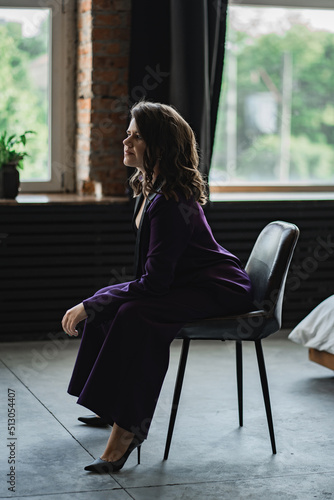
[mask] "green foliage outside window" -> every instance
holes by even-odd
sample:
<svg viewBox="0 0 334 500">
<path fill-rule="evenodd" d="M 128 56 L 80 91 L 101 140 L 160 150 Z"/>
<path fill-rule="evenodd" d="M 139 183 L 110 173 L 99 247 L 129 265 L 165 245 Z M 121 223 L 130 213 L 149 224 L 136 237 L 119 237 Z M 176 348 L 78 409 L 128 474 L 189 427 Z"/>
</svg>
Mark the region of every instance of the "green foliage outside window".
<svg viewBox="0 0 334 500">
<path fill-rule="evenodd" d="M 283 34 L 272 33 L 253 37 L 245 32 L 235 31 L 229 35 L 233 41 L 232 45 L 227 45 L 222 94 L 218 116 L 211 179 L 228 183 L 274 183 L 279 181 L 280 127 L 282 105 L 280 101 L 282 90 L 283 53 L 291 54 L 292 67 L 291 132 L 289 153 L 290 159 L 287 183 L 306 184 L 334 184 L 334 33 L 310 29 L 306 25 L 296 24 Z M 270 92 L 274 97 L 276 88 L 277 122 L 276 130 L 264 133 L 247 124 L 246 102 L 249 96 Z M 236 164 L 228 166 L 226 152 L 228 148 L 226 130 L 230 125 L 228 121 L 226 95 L 227 88 L 229 55 L 233 49 L 237 68 L 236 81 L 237 104 L 236 119 Z"/>
<path fill-rule="evenodd" d="M 39 33 L 32 37 L 22 37 L 20 24 L 15 22 L 1 22 L 0 28 L 0 134 L 6 130 L 8 135 L 17 134 L 22 134 L 22 130 L 33 130 L 37 133 L 29 142 L 29 155 L 25 158 L 20 180 L 47 180 L 48 168 L 48 88 L 42 88 L 36 78 L 32 77 L 32 67 L 43 58 L 48 59 L 48 21 L 44 21 L 41 25 Z"/>
</svg>

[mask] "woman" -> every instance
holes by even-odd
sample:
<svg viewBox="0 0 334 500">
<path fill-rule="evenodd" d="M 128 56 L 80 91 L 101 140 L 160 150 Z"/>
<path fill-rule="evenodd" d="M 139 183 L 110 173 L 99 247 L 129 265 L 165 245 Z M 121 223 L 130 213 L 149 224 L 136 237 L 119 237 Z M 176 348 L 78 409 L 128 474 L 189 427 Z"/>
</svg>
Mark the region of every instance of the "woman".
<svg viewBox="0 0 334 500">
<path fill-rule="evenodd" d="M 138 456 L 142 441 L 146 439 L 169 361 L 169 345 L 185 323 L 202 318 L 247 312 L 252 308 L 251 282 L 236 257 L 218 244 L 214 238 L 201 207 L 205 202 L 205 185 L 198 170 L 198 156 L 194 134 L 187 122 L 170 106 L 142 101 L 131 109 L 131 121 L 124 142 L 124 164 L 136 170 L 130 182 L 137 200 L 134 215 L 134 229 L 137 233 L 135 260 L 136 278 L 132 281 L 106 287 L 66 312 L 62 322 L 63 330 L 72 337 L 77 335 L 76 325 L 86 318 L 83 336 L 68 391 L 72 395 L 79 397 L 78 403 L 90 409 L 113 426 L 104 454 L 84 469 L 96 471 L 115 471 L 121 468 L 132 451 L 138 447 Z"/>
</svg>

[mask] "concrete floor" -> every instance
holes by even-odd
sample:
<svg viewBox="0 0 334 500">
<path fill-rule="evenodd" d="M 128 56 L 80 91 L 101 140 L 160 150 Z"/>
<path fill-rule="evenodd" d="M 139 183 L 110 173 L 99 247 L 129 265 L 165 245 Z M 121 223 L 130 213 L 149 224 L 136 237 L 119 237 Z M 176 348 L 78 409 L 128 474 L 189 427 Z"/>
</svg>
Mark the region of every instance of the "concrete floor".
<svg viewBox="0 0 334 500">
<path fill-rule="evenodd" d="M 78 422 L 76 417 L 91 413 L 76 404 L 76 398 L 69 396 L 66 390 L 80 340 L 50 336 L 50 341 L 37 341 L 0 344 L 0 448 L 0 498 L 23 498 L 38 500 L 128 500 L 195 500 L 222 500 L 329 499 L 334 497 L 334 445 L 333 441 L 334 389 L 333 372 L 307 360 L 307 349 L 288 340 L 284 333 L 266 339 L 263 344 L 269 382 L 278 454 L 272 456 L 253 343 L 244 343 L 244 428 L 238 428 L 235 370 L 235 351 L 233 342 L 192 342 L 179 411 L 168 461 L 162 460 L 174 383 L 180 349 L 180 341 L 172 343 L 170 368 L 165 381 L 148 440 L 143 444 L 141 465 L 137 466 L 134 452 L 120 472 L 109 475 L 89 474 L 82 468 L 103 452 L 110 430 L 90 428 Z M 15 437 L 8 436 L 8 389 L 15 392 Z M 10 467 L 8 461 L 11 451 L 15 464 L 14 491 L 8 490 Z"/>
</svg>

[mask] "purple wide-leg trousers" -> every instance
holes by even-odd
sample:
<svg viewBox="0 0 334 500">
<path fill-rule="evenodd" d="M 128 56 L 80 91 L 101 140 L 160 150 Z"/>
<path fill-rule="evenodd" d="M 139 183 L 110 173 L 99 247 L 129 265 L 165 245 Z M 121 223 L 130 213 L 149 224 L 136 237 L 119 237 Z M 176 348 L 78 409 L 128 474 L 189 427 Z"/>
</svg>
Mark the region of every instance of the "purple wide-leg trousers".
<svg viewBox="0 0 334 500">
<path fill-rule="evenodd" d="M 99 326 L 95 320 L 86 320 L 83 335 L 68 390 L 69 394 L 79 397 L 77 403 L 94 412 L 111 424 L 115 422 L 121 427 L 134 433 L 143 440 L 147 436 L 164 378 L 168 368 L 170 344 L 182 326 L 188 322 L 207 317 L 220 316 L 250 310 L 249 296 L 227 289 L 222 291 L 218 297 L 207 290 L 192 288 L 172 289 L 168 294 L 158 297 L 150 297 L 126 302 L 120 305 L 114 317 Z"/>
</svg>

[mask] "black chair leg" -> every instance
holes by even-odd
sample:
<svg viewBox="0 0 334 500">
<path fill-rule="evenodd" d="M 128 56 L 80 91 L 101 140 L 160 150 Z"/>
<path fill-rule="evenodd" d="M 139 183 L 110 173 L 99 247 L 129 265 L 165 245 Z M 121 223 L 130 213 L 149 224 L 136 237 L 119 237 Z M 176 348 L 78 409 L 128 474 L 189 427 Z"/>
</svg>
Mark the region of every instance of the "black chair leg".
<svg viewBox="0 0 334 500">
<path fill-rule="evenodd" d="M 242 342 L 240 341 L 236 341 L 236 364 L 237 382 L 238 400 L 239 422 L 239 426 L 243 427 L 243 374 L 242 351 Z"/>
<path fill-rule="evenodd" d="M 267 419 L 273 455 L 276 454 L 276 447 L 272 416 L 270 401 L 268 384 L 263 353 L 262 347 L 261 340 L 256 340 L 255 343 L 257 357 L 262 388 L 267 417 Z"/>
<path fill-rule="evenodd" d="M 170 417 L 168 432 L 166 442 L 164 456 L 164 460 L 167 460 L 171 443 L 174 426 L 180 398 L 181 392 L 184 376 L 186 365 L 190 342 L 190 339 L 184 339 L 183 342 L 176 381 L 174 391 L 173 401 L 172 406 Z"/>
</svg>

